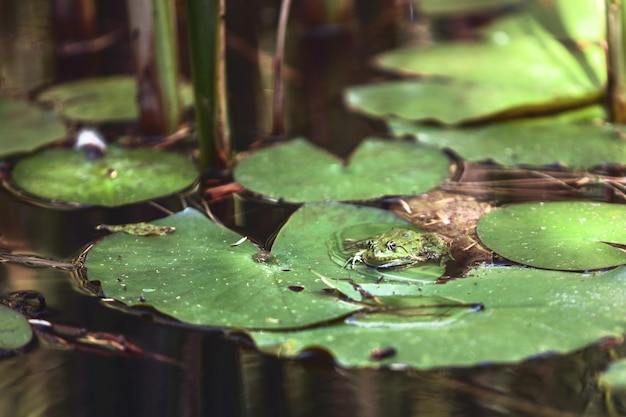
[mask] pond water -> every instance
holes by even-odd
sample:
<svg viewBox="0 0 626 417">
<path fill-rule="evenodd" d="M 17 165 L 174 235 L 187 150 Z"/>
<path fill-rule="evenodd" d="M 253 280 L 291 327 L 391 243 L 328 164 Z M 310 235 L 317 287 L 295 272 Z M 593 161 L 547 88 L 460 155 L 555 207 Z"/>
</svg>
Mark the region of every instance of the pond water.
<svg viewBox="0 0 626 417">
<path fill-rule="evenodd" d="M 619 397 L 610 398 L 596 386 L 596 378 L 613 358 L 625 356 L 625 346 L 608 341 L 565 355 L 547 355 L 512 364 L 482 364 L 469 368 L 451 368 L 421 371 L 397 367 L 378 369 L 348 369 L 336 366 L 327 352 L 312 347 L 291 361 L 256 351 L 243 332 L 225 333 L 217 329 L 162 324 L 151 321 L 150 315 L 131 315 L 80 291 L 74 272 L 48 268 L 31 268 L 0 262 L 0 293 L 33 290 L 45 297 L 47 309 L 41 318 L 57 325 L 55 332 L 42 332 L 25 350 L 0 358 L 0 416 L 232 416 L 502 416 L 506 415 L 553 416 L 605 415 L 609 411 L 626 415 L 626 407 Z M 359 67 L 337 65 L 353 58 L 343 53 L 349 47 L 369 56 L 393 45 L 397 27 L 385 27 L 380 32 L 368 31 L 365 24 L 358 35 L 363 42 L 357 46 L 346 31 L 313 31 L 291 46 L 290 65 L 299 66 L 300 78 L 287 75 L 289 136 L 302 135 L 338 154 L 345 155 L 365 136 L 383 131 L 379 123 L 347 111 L 340 99 L 343 88 L 373 75 Z M 35 206 L 0 188 L 0 248 L 65 260 L 76 256 L 87 244 L 106 234 L 95 229 L 95 225 L 150 221 L 164 216 L 160 209 L 145 203 L 119 209 L 89 209 L 70 211 Z M 235 229 L 253 235 L 262 245 L 271 241 L 274 231 L 295 208 L 229 199 L 211 209 Z M 240 121 L 232 133 L 236 148 L 245 149 L 249 143 L 269 131 L 268 123 L 249 111 L 259 102 L 259 80 L 248 80 L 232 88 L 233 117 Z M 532 189 L 529 199 L 544 199 L 554 194 L 554 189 Z M 357 2 L 367 15 L 369 25 L 379 21 L 376 7 L 366 11 L 365 2 Z M 180 200 L 159 201 L 166 208 L 175 212 L 183 208 Z M 244 69 L 233 69 L 234 79 L 250 76 Z M 499 202 L 524 197 L 509 195 Z M 235 205 L 242 216 L 232 218 Z M 483 181 L 484 175 L 466 180 Z M 242 68 L 251 62 L 243 59 Z M 319 86 L 331 86 L 323 92 Z M 299 56 L 293 51 L 307 51 Z"/>
</svg>

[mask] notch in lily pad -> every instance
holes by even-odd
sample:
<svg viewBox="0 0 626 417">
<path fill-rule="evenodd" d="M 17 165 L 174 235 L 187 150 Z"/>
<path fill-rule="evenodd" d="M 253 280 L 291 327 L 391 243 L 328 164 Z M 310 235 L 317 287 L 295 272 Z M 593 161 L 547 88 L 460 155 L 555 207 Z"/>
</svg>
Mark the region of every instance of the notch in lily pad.
<svg viewBox="0 0 626 417">
<path fill-rule="evenodd" d="M 376 198 L 387 195 L 402 195 L 419 194 L 435 187 L 449 175 L 450 161 L 440 150 L 411 141 L 403 140 L 386 140 L 369 138 L 363 141 L 346 162 L 332 155 L 303 139 L 297 139 L 257 151 L 240 161 L 234 169 L 235 179 L 244 187 L 269 199 L 282 200 L 290 202 L 332 201 L 352 201 Z"/>
</svg>

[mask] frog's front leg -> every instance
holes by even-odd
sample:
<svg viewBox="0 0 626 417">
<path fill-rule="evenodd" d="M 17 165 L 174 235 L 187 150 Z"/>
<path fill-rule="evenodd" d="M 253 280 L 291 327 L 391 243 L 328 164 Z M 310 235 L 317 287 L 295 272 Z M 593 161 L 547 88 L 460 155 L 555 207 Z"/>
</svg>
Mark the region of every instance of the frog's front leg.
<svg viewBox="0 0 626 417">
<path fill-rule="evenodd" d="M 363 258 L 363 254 L 367 251 L 365 250 L 360 250 L 362 251 L 358 251 L 347 260 L 343 267 L 344 268 L 345 268 L 349 265 L 350 265 L 351 269 L 354 269 L 356 263 L 358 262 L 365 263 L 364 259 Z"/>
</svg>

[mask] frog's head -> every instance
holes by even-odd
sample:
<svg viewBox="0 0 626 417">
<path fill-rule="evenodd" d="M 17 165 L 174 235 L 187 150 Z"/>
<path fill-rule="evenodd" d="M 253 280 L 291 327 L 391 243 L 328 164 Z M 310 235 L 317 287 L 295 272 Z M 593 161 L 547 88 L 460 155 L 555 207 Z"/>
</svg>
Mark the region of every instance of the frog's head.
<svg viewBox="0 0 626 417">
<path fill-rule="evenodd" d="M 395 266 L 399 266 L 411 263 L 409 259 L 413 253 L 419 252 L 421 245 L 418 233 L 407 229 L 393 228 L 388 232 L 378 235 L 367 241 L 367 248 L 363 254 L 363 259 L 365 263 L 374 266 L 385 267 L 391 263 Z"/>
</svg>

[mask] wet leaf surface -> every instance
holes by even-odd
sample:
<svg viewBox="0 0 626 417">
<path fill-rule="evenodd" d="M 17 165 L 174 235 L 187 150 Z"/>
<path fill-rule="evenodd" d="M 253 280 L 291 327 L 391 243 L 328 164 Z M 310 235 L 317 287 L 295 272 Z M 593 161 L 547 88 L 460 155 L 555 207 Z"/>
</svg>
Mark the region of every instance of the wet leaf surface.
<svg viewBox="0 0 626 417">
<path fill-rule="evenodd" d="M 348 366 L 379 366 L 383 364 L 405 364 L 418 368 L 461 366 L 503 362 L 513 362 L 542 354 L 570 352 L 606 337 L 622 335 L 626 327 L 622 318 L 626 310 L 622 301 L 626 293 L 626 271 L 623 267 L 604 273 L 583 274 L 512 267 L 484 267 L 473 271 L 467 278 L 451 281 L 444 285 L 427 285 L 422 288 L 423 296 L 455 300 L 465 313 L 453 320 L 442 325 L 427 322 L 412 329 L 390 326 L 386 328 L 359 326 L 348 321 L 328 327 L 281 334 L 253 332 L 254 338 L 261 347 L 267 346 L 284 357 L 291 357 L 307 346 L 323 346 L 333 353 L 340 364 Z M 395 355 L 382 360 L 372 357 L 372 351 L 393 347 Z M 424 315 L 433 314 L 426 306 L 423 310 Z M 477 309 L 478 303 L 484 304 L 484 310 Z M 367 289 L 377 291 L 368 284 Z"/>
<path fill-rule="evenodd" d="M 82 151 L 70 149 L 54 149 L 44 151 L 23 159 L 15 167 L 12 173 L 13 179 L 19 188 L 37 197 L 59 201 L 89 205 L 116 206 L 138 202 L 172 194 L 191 186 L 197 176 L 197 172 L 187 157 L 174 153 L 148 149 L 127 149 L 110 146 L 105 156 L 94 160 L 89 160 Z"/>
<path fill-rule="evenodd" d="M 337 200 L 341 201 L 371 199 L 385 195 L 404 194 L 417 194 L 432 188 L 448 176 L 449 161 L 441 152 L 432 148 L 418 145 L 410 141 L 390 141 L 370 139 L 364 141 L 353 153 L 347 165 L 342 161 L 302 139 L 297 139 L 292 141 L 255 152 L 238 163 L 234 171 L 235 179 L 246 188 L 269 198 L 286 200 L 291 202 Z"/>
<path fill-rule="evenodd" d="M 35 150 L 37 148 L 63 138 L 66 130 L 64 126 L 53 112 L 44 111 L 34 106 L 18 100 L 0 97 L 0 159 L 13 154 L 28 152 Z"/>
<path fill-rule="evenodd" d="M 395 363 L 421 368 L 448 366 L 466 366 L 490 362 L 511 362 L 550 352 L 570 352 L 602 338 L 622 334 L 625 326 L 621 318 L 626 311 L 622 301 L 626 293 L 626 270 L 622 267 L 608 272 L 587 274 L 513 267 L 484 267 L 470 271 L 469 276 L 437 285 L 380 274 L 376 277 L 343 267 L 329 255 L 328 239 L 344 227 L 349 235 L 372 233 L 360 226 L 368 223 L 380 227 L 411 227 L 386 211 L 340 204 L 314 204 L 302 207 L 292 216 L 276 238 L 271 259 L 281 262 L 260 263 L 253 259 L 258 250 L 247 241 L 233 247 L 239 236 L 212 223 L 197 211 L 189 209 L 154 223 L 177 227 L 176 233 L 147 239 L 125 234 L 112 235 L 99 242 L 87 255 L 88 278 L 101 280 L 106 295 L 132 305 L 144 302 L 171 316 L 189 323 L 249 329 L 259 347 L 286 357 L 295 357 L 304 349 L 315 346 L 327 349 L 345 366 L 377 366 Z M 380 355 L 376 352 L 393 349 L 394 355 Z"/>
<path fill-rule="evenodd" d="M 520 263 L 541 268 L 564 270 L 591 270 L 626 264 L 626 253 L 618 247 L 626 246 L 626 207 L 620 205 L 586 202 L 552 202 L 540 203 L 518 204 L 495 210 L 486 215 L 479 221 L 477 229 L 478 235 L 485 245 L 503 257 Z"/>
<path fill-rule="evenodd" d="M 39 101 L 45 103 L 51 103 L 55 111 L 64 117 L 72 120 L 87 123 L 117 122 L 134 121 L 138 116 L 136 85 L 135 77 L 123 76 L 109 76 L 105 77 L 83 79 L 53 86 L 38 96 Z M 181 96 L 186 106 L 190 105 L 192 101 L 190 87 L 181 87 Z"/>
<path fill-rule="evenodd" d="M 407 123 L 396 119 L 391 125 L 395 135 L 416 135 L 419 141 L 439 147 L 452 149 L 465 159 L 472 161 L 490 159 L 505 165 L 529 164 L 534 165 L 548 165 L 558 162 L 573 168 L 582 169 L 607 162 L 626 163 L 626 149 L 621 138 L 621 128 L 608 125 L 598 125 L 584 122 L 572 123 L 548 123 L 544 120 L 537 122 L 530 121 L 498 124 L 460 129 L 446 129 L 423 125 Z"/>
<path fill-rule="evenodd" d="M 272 258 L 255 256 L 259 250 L 248 241 L 232 246 L 241 237 L 213 223 L 199 212 L 189 209 L 153 223 L 176 227 L 176 233 L 147 239 L 125 234 L 115 234 L 104 239 L 90 250 L 87 258 L 88 278 L 101 280 L 105 294 L 131 305 L 138 304 L 143 300 L 163 312 L 181 320 L 197 324 L 249 328 L 289 328 L 307 326 L 334 320 L 359 310 L 383 308 L 374 303 L 364 304 L 341 300 L 340 294 L 329 290 L 328 281 L 342 284 L 348 289 L 353 288 L 349 281 L 376 282 L 383 274 L 382 288 L 395 282 L 393 274 L 377 272 L 371 277 L 337 264 L 330 259 L 327 239 L 339 228 L 372 222 L 389 228 L 400 225 L 412 227 L 386 211 L 339 204 L 316 204 L 298 209 L 278 235 L 272 249 Z M 412 285 L 403 287 L 409 294 L 418 295 L 420 290 L 419 279 L 415 279 Z M 355 290 L 350 297 L 357 301 L 363 301 L 365 297 Z M 440 275 L 432 274 L 429 281 L 433 281 Z M 416 270 L 420 268 L 409 268 L 405 272 Z"/>
</svg>

